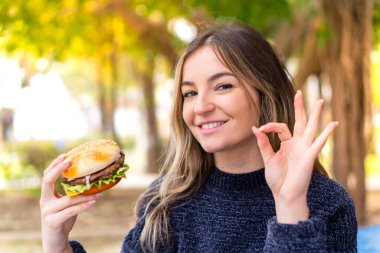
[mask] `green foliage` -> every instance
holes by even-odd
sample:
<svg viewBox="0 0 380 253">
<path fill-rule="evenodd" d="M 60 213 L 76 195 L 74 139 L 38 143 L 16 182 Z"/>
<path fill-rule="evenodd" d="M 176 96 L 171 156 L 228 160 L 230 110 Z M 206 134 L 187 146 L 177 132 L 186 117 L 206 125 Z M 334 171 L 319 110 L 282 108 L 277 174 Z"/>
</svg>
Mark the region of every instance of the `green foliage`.
<svg viewBox="0 0 380 253">
<path fill-rule="evenodd" d="M 17 178 L 24 177 L 33 176 L 37 174 L 42 175 L 42 172 L 47 166 L 60 152 L 57 146 L 52 142 L 39 142 L 31 141 L 29 142 L 20 143 L 14 144 L 9 144 L 4 147 L 4 154 L 8 154 L 7 156 L 2 158 L 0 161 L 2 168 L 4 168 L 3 173 L 4 178 L 10 179 L 11 178 Z"/>
<path fill-rule="evenodd" d="M 373 22 L 374 30 L 373 28 L 374 36 L 374 40 L 375 44 L 379 44 L 380 42 L 380 0 L 374 0 L 373 13 Z"/>
<path fill-rule="evenodd" d="M 3 178 L 7 180 L 14 179 L 26 178 L 36 176 L 37 172 L 36 168 L 32 165 L 26 163 L 20 159 L 16 153 L 6 153 L 8 154 L 2 156 L 0 160 L 0 177 Z"/>
<path fill-rule="evenodd" d="M 208 0 L 187 0 L 183 2 L 190 6 L 204 6 L 207 10 L 210 16 L 215 19 L 227 18 L 236 19 L 251 25 L 262 32 L 265 35 L 270 35 L 278 26 L 282 22 L 287 22 L 290 20 L 292 11 L 289 2 L 286 0 L 236 0 L 232 2 L 230 1 Z"/>
<path fill-rule="evenodd" d="M 16 52 L 21 49 L 32 53 L 38 57 L 42 56 L 54 60 L 62 60 L 69 57 L 76 56 L 96 59 L 99 62 L 105 62 L 104 58 L 114 52 L 126 52 L 137 62 L 141 61 L 146 58 L 146 54 L 161 54 L 154 41 L 148 41 L 134 33 L 134 29 L 116 12 L 108 7 L 109 1 L 75 0 L 65 1 L 31 0 L 26 2 L 19 0 L 3 0 L 0 9 L 1 16 L 0 35 L 0 46 L 10 52 Z M 209 15 L 213 18 L 233 18 L 249 23 L 267 35 L 276 28 L 279 23 L 291 19 L 291 7 L 287 0 L 239 0 L 234 2 L 211 0 L 158 1 L 152 0 L 135 0 L 124 3 L 140 17 L 147 20 L 164 24 L 174 17 L 191 15 L 196 8 L 206 8 Z M 178 49 L 184 45 L 177 38 L 171 36 L 172 44 Z"/>
<path fill-rule="evenodd" d="M 20 1 L 2 1 L 1 13 L 3 13 L 0 35 L 4 36 L 2 42 L 4 48 L 9 52 L 13 52 L 21 48 L 28 51 L 32 51 L 38 56 L 49 56 L 50 58 L 59 60 L 72 55 L 83 56 L 95 56 L 104 50 L 109 51 L 110 38 L 113 32 L 118 26 L 111 22 L 117 17 L 99 13 L 97 12 L 105 3 L 92 1 L 50 1 L 42 0 Z M 122 31 L 120 35 L 125 34 Z"/>
<path fill-rule="evenodd" d="M 97 1 L 89 0 L 59 0 L 55 1 L 43 0 L 2 0 L 0 6 L 0 47 L 11 53 L 25 51 L 38 57 L 42 56 L 52 60 L 75 59 L 81 58 L 82 64 L 72 67 L 78 69 L 79 75 L 89 75 L 88 79 L 83 78 L 83 87 L 94 93 L 94 85 L 98 74 L 94 69 L 97 64 L 102 64 L 103 68 L 109 68 L 111 64 L 107 60 L 110 54 L 115 53 L 121 58 L 120 62 L 129 62 L 128 65 L 119 66 L 119 72 L 123 72 L 123 82 L 140 83 L 137 81 L 133 82 L 131 65 L 150 68 L 155 66 L 146 59 L 152 59 L 161 54 L 153 42 L 147 42 L 136 34 L 120 15 L 105 9 L 110 1 L 102 0 Z M 303 12 L 302 17 L 309 18 L 315 15 L 314 1 L 302 0 L 237 0 L 233 1 L 209 0 L 184 0 L 180 1 L 170 0 L 163 1 L 151 0 L 132 0 L 127 2 L 132 11 L 144 19 L 165 24 L 174 17 L 184 17 L 189 18 L 197 8 L 204 9 L 209 16 L 214 19 L 236 19 L 247 23 L 257 28 L 266 36 L 270 36 L 282 22 L 290 22 L 293 12 Z M 28 174 L 42 173 L 47 164 L 61 152 L 52 142 L 40 143 L 31 142 L 18 144 L 13 147 L 6 147 L 5 152 L 10 152 L 12 160 L 0 159 L 0 167 L 4 177 L 10 178 Z M 373 82 L 372 89 L 376 105 L 380 105 L 380 82 L 380 62 L 373 64 L 372 77 Z M 380 0 L 374 0 L 374 10 L 373 14 L 375 43 L 379 43 L 380 33 Z M 322 21 L 318 25 L 317 41 L 319 46 L 323 46 L 331 37 L 331 32 L 327 24 Z M 136 140 L 132 138 L 123 141 L 122 146 L 127 149 L 135 147 Z M 173 36 L 171 43 L 178 49 L 183 48 L 183 43 Z M 82 139 L 67 144 L 66 148 L 72 147 L 86 141 Z M 80 93 L 79 87 L 75 94 Z"/>
<path fill-rule="evenodd" d="M 317 25 L 316 29 L 316 35 L 317 47 L 321 49 L 323 49 L 326 45 L 333 37 L 332 30 L 331 32 L 331 27 L 327 24 L 326 20 L 320 20 Z"/>
</svg>

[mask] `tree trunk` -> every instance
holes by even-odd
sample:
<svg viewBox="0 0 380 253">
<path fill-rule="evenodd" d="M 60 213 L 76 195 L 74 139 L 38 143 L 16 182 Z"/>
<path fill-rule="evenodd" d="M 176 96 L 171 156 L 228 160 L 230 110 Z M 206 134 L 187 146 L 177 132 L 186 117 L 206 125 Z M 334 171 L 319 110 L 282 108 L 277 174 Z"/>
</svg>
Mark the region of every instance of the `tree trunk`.
<svg viewBox="0 0 380 253">
<path fill-rule="evenodd" d="M 322 0 L 322 8 L 330 25 L 332 36 L 331 40 L 327 44 L 325 61 L 323 65 L 325 71 L 328 75 L 332 88 L 332 113 L 334 120 L 339 121 L 340 125 L 334 133 L 333 166 L 333 171 L 337 181 L 348 189 L 355 203 L 356 212 L 359 223 L 365 222 L 365 212 L 366 198 L 364 160 L 366 152 L 366 146 L 364 132 L 366 109 L 367 104 L 366 99 L 370 99 L 369 92 L 370 51 L 372 23 L 372 0 L 344 0 L 338 1 Z"/>
<path fill-rule="evenodd" d="M 107 115 L 106 91 L 104 83 L 104 79 L 103 66 L 102 62 L 104 61 L 100 60 L 97 64 L 97 73 L 96 71 L 97 77 L 96 82 L 97 86 L 98 96 L 98 102 L 100 113 L 101 132 L 106 132 L 107 130 L 107 120 L 106 113 Z"/>
<path fill-rule="evenodd" d="M 147 145 L 146 166 L 145 171 L 152 173 L 157 173 L 159 169 L 159 164 L 158 160 L 161 152 L 161 142 L 159 136 L 157 120 L 156 113 L 155 90 L 153 78 L 154 60 L 154 56 L 150 56 L 146 52 L 146 66 L 153 66 L 150 68 L 148 67 L 143 70 L 138 70 L 143 86 L 144 103 L 146 131 Z"/>
<path fill-rule="evenodd" d="M 318 18 L 314 19 L 308 24 L 308 28 L 304 38 L 303 37 L 304 44 L 302 48 L 302 56 L 298 65 L 297 72 L 295 75 L 293 80 L 295 85 L 296 89 L 302 89 L 308 77 L 312 74 L 316 74 L 316 75 L 320 74 L 320 57 L 322 53 L 319 49 L 317 45 L 317 36 L 316 23 L 318 22 Z"/>
<path fill-rule="evenodd" d="M 112 60 L 106 57 L 102 57 L 97 64 L 97 78 L 98 102 L 100 111 L 101 125 L 101 133 L 106 136 L 110 138 L 117 138 L 115 131 L 114 120 L 114 112 L 116 104 L 115 92 L 112 82 L 116 82 L 112 78 L 113 72 L 112 74 L 113 69 L 109 69 L 105 66 L 110 64 L 105 64 L 108 60 Z M 100 60 L 104 58 L 106 60 Z M 110 68 L 114 68 L 111 65 Z M 108 73 L 108 69 L 110 72 L 112 73 Z M 107 78 L 108 75 L 111 78 Z"/>
</svg>

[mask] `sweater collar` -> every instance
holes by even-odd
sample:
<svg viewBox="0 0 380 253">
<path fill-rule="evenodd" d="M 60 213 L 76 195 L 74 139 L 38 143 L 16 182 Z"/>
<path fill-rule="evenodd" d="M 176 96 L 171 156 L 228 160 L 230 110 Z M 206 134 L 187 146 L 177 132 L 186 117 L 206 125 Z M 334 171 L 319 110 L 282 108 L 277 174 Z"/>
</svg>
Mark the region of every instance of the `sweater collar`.
<svg viewBox="0 0 380 253">
<path fill-rule="evenodd" d="M 253 190 L 261 188 L 266 185 L 265 175 L 264 172 L 264 168 L 251 172 L 247 173 L 237 174 L 229 173 L 222 171 L 216 167 L 213 167 L 206 183 L 212 187 L 218 188 L 222 190 L 233 191 L 249 190 Z"/>
</svg>

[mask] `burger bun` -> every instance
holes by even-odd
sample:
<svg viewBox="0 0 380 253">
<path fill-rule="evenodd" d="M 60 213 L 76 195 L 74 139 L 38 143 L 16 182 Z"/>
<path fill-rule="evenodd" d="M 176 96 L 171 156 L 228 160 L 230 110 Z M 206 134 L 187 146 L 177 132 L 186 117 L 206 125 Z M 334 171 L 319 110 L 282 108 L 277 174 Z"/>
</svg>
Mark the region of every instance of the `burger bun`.
<svg viewBox="0 0 380 253">
<path fill-rule="evenodd" d="M 103 169 L 117 160 L 120 156 L 120 149 L 119 145 L 115 142 L 111 140 L 97 140 L 95 141 L 87 142 L 69 151 L 67 155 L 71 162 L 69 168 L 62 173 L 62 176 L 70 180 L 82 177 L 96 172 Z"/>
</svg>

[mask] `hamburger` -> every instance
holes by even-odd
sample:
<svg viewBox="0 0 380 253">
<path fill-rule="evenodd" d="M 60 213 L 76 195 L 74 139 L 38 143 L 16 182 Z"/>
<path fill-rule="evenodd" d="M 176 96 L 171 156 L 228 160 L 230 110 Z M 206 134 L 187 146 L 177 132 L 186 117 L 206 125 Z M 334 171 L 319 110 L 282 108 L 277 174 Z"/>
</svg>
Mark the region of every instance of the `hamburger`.
<svg viewBox="0 0 380 253">
<path fill-rule="evenodd" d="M 128 165 L 124 164 L 125 155 L 121 150 L 118 144 L 111 140 L 97 140 L 95 141 L 87 142 L 67 152 L 67 156 L 71 161 L 70 167 L 62 173 L 61 182 L 63 189 L 68 196 L 83 195 L 89 195 L 104 191 L 114 186 L 119 183 L 121 179 L 125 177 L 125 173 L 128 169 Z"/>
</svg>

